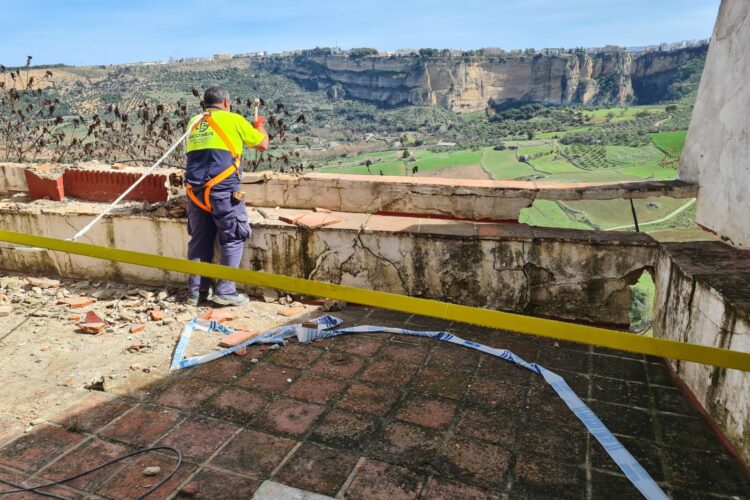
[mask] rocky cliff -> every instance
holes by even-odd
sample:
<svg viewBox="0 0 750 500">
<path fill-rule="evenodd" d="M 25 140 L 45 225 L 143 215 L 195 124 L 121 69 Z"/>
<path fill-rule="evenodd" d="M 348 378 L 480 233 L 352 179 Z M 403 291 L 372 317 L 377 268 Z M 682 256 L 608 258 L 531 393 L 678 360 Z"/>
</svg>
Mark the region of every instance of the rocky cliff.
<svg viewBox="0 0 750 500">
<path fill-rule="evenodd" d="M 593 104 L 639 102 L 653 102 L 667 97 L 670 87 L 680 76 L 680 68 L 691 60 L 705 57 L 706 47 L 640 54 L 623 51 L 602 52 L 593 54 L 581 52 L 567 54 L 505 57 L 423 58 L 412 57 L 390 58 L 354 58 L 339 56 L 303 56 L 270 60 L 261 64 L 263 68 L 289 77 L 311 90 L 325 89 L 331 98 L 346 98 L 371 102 L 387 107 L 406 105 L 437 105 L 460 112 L 477 111 L 495 107 L 513 100 L 554 104 Z"/>
</svg>

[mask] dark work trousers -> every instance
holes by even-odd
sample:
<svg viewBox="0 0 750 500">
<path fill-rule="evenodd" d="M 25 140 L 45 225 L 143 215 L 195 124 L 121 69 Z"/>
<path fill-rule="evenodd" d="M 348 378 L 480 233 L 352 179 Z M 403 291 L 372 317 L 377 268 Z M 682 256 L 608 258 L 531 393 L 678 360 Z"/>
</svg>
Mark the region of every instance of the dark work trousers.
<svg viewBox="0 0 750 500">
<path fill-rule="evenodd" d="M 215 240 L 218 235 L 221 251 L 220 264 L 237 268 L 240 264 L 242 258 L 245 241 L 250 237 L 251 233 L 246 207 L 244 203 L 233 200 L 230 192 L 217 192 L 210 195 L 212 213 L 207 213 L 188 199 L 188 232 L 191 237 L 188 247 L 188 259 L 203 262 L 213 262 Z M 208 291 L 211 279 L 193 275 L 189 279 L 189 292 Z M 230 295 L 236 293 L 235 282 L 220 280 L 216 284 L 214 293 L 218 295 Z"/>
</svg>

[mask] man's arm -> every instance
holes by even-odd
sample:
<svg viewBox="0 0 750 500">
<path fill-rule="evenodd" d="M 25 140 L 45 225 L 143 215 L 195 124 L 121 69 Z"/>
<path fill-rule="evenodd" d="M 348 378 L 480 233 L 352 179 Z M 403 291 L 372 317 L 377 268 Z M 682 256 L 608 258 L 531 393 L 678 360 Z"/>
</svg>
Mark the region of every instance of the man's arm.
<svg viewBox="0 0 750 500">
<path fill-rule="evenodd" d="M 251 125 L 244 117 L 240 116 L 238 120 L 238 129 L 244 145 L 260 151 L 265 151 L 268 149 L 269 139 L 268 135 L 265 129 L 265 125 L 263 117 L 259 117 Z"/>
<path fill-rule="evenodd" d="M 265 120 L 263 116 L 259 116 L 252 124 L 255 129 L 263 135 L 263 139 L 260 144 L 254 147 L 257 150 L 262 152 L 267 151 L 269 144 L 269 137 L 267 132 L 265 129 Z"/>
</svg>

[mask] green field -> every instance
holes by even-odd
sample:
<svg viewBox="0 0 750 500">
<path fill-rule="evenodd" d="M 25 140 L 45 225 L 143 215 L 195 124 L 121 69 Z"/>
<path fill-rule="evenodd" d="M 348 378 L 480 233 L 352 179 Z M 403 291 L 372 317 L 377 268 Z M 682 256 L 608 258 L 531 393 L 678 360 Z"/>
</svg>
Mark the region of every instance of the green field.
<svg viewBox="0 0 750 500">
<path fill-rule="evenodd" d="M 672 131 L 668 132 L 661 132 L 650 134 L 652 140 L 656 147 L 666 154 L 675 158 L 679 158 L 684 147 L 687 131 Z"/>
</svg>

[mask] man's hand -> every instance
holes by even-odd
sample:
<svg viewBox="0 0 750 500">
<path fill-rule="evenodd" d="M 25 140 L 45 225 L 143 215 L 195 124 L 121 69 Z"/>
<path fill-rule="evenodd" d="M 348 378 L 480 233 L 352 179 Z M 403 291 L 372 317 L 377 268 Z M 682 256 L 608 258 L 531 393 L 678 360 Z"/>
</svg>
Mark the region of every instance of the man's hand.
<svg viewBox="0 0 750 500">
<path fill-rule="evenodd" d="M 258 116 L 252 123 L 253 127 L 260 132 L 265 136 L 264 140 L 259 145 L 254 148 L 255 149 L 262 152 L 268 150 L 269 138 L 268 134 L 265 129 L 265 118 L 262 116 Z"/>
</svg>

